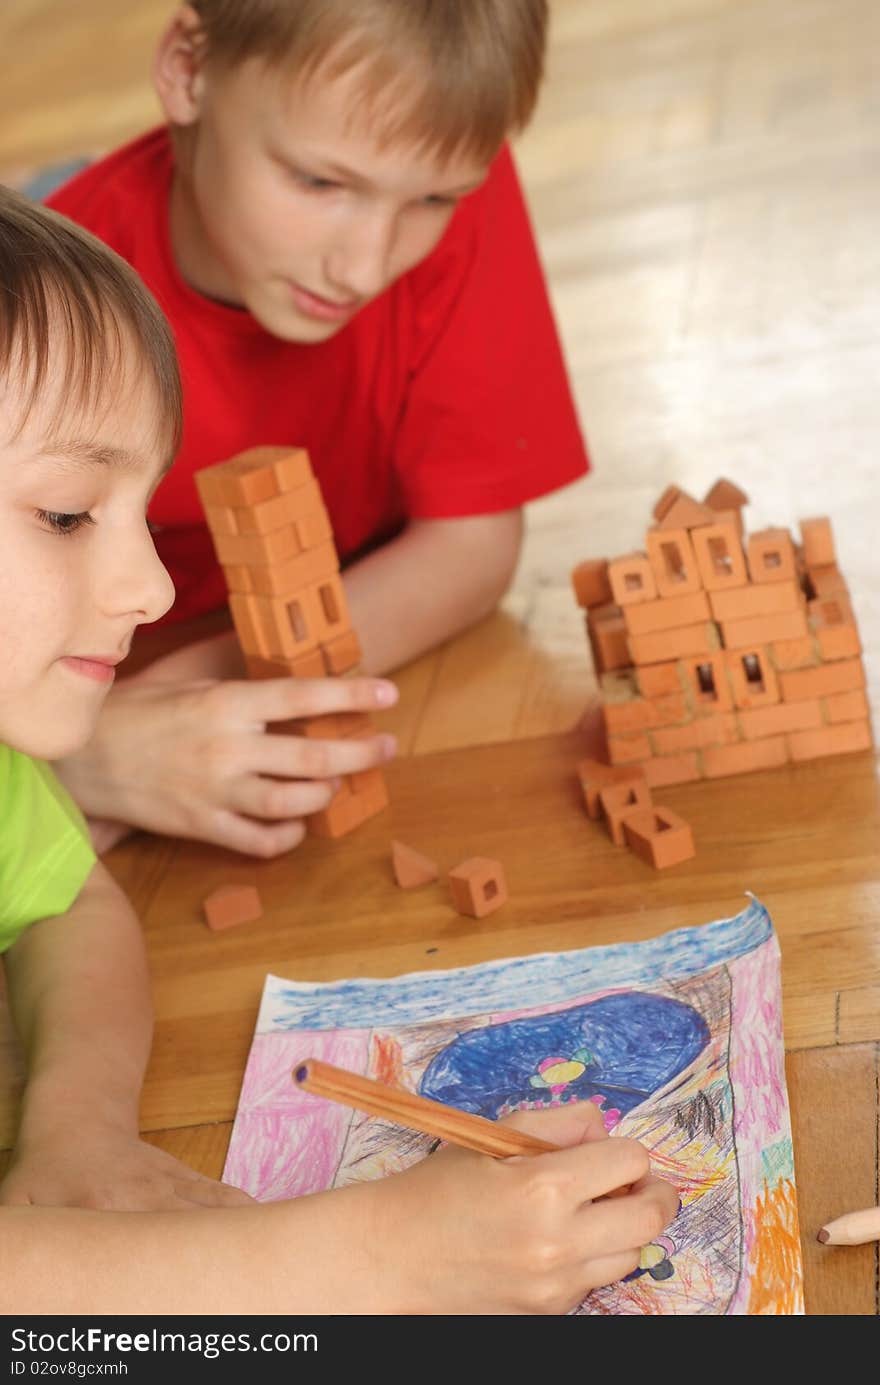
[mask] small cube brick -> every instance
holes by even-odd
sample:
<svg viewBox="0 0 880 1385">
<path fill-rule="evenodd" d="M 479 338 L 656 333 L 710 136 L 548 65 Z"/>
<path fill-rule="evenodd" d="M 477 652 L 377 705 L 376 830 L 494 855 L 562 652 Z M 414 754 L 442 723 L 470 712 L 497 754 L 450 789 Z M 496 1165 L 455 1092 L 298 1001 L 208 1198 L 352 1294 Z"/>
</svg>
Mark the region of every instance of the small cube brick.
<svg viewBox="0 0 880 1385">
<path fill-rule="evenodd" d="M 249 885 L 225 885 L 215 889 L 203 900 L 203 909 L 208 926 L 216 932 L 239 924 L 256 920 L 262 916 L 262 905 L 256 887 Z"/>
<path fill-rule="evenodd" d="M 692 858 L 696 855 L 692 830 L 687 822 L 668 808 L 656 805 L 648 808 L 637 808 L 624 815 L 622 821 L 625 842 L 635 854 L 657 869 L 667 868 Z"/>
<path fill-rule="evenodd" d="M 600 790 L 600 802 L 611 838 L 615 845 L 624 846 L 624 839 L 622 821 L 624 816 L 635 808 L 649 808 L 652 802 L 650 790 L 643 776 L 639 774 L 630 781 L 606 786 Z"/>
<path fill-rule="evenodd" d="M 508 894 L 503 869 L 499 862 L 490 858 L 474 857 L 464 861 L 448 874 L 449 883 L 454 907 L 458 913 L 479 919 L 491 914 L 507 901 Z"/>
</svg>

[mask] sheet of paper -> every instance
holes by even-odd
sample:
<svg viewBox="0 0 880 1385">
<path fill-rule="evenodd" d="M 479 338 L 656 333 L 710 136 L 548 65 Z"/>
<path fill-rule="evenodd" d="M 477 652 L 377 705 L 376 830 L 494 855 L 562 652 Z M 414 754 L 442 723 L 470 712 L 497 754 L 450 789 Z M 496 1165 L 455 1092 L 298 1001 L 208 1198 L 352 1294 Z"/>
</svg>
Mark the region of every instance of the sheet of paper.
<svg viewBox="0 0 880 1385">
<path fill-rule="evenodd" d="M 644 1251 L 642 1267 L 632 1279 L 592 1293 L 577 1312 L 588 1314 L 802 1314 L 802 1272 L 789 1115 L 784 1075 L 778 945 L 767 911 L 754 899 L 740 915 L 642 942 L 517 958 L 454 970 L 314 985 L 268 976 L 223 1176 L 263 1201 L 280 1199 L 396 1173 L 425 1155 L 431 1140 L 296 1089 L 290 1072 L 305 1056 L 313 1056 L 494 1119 L 510 1111 L 590 1099 L 601 1109 L 608 1130 L 636 1137 L 650 1149 L 655 1170 L 677 1185 L 683 1207 L 668 1233 Z"/>
</svg>

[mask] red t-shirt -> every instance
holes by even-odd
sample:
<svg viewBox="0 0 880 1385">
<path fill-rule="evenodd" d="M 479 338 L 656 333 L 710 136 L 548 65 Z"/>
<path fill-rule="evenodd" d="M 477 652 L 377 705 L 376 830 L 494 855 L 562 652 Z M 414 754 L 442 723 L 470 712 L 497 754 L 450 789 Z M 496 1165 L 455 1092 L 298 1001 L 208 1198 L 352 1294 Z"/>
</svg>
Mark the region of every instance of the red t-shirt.
<svg viewBox="0 0 880 1385">
<path fill-rule="evenodd" d="M 178 589 L 173 619 L 189 618 L 223 605 L 227 592 L 202 515 L 192 473 L 258 444 L 306 446 L 328 507 L 341 560 L 388 539 L 411 518 L 442 518 L 505 511 L 574 480 L 588 465 L 536 249 L 510 152 L 503 149 L 483 186 L 460 203 L 436 249 L 329 339 L 319 344 L 287 343 L 268 334 L 247 311 L 211 301 L 186 285 L 176 267 L 170 241 L 168 208 L 174 158 L 166 129 L 148 133 L 77 175 L 49 199 L 52 206 L 97 234 L 134 266 L 161 304 L 174 328 L 184 385 L 185 419 L 181 452 L 150 506 L 156 546 Z"/>
</svg>

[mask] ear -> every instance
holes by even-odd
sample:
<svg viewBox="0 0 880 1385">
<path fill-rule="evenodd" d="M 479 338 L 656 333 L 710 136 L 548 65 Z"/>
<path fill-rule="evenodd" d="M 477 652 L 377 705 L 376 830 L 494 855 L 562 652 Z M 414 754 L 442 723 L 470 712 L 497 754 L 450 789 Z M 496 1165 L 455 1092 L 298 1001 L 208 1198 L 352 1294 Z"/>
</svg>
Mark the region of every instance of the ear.
<svg viewBox="0 0 880 1385">
<path fill-rule="evenodd" d="M 204 88 L 204 75 L 203 68 L 206 51 L 204 31 L 200 17 L 190 5 L 182 5 L 175 13 L 160 38 L 153 64 L 153 83 L 167 120 L 173 125 L 186 126 L 194 124 L 200 118 Z"/>
</svg>

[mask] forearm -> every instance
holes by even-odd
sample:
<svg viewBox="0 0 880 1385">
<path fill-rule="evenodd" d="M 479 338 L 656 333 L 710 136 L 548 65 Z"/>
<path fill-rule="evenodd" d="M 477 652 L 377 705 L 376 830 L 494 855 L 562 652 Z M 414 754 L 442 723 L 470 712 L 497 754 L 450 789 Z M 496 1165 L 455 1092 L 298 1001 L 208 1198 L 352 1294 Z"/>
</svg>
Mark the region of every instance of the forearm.
<svg viewBox="0 0 880 1385">
<path fill-rule="evenodd" d="M 501 514 L 457 519 L 413 522 L 396 538 L 346 571 L 343 577 L 354 623 L 364 652 L 363 667 L 372 674 L 386 673 L 450 638 L 491 613 L 506 590 L 517 565 L 522 534 L 522 515 L 518 510 Z"/>
<path fill-rule="evenodd" d="M 139 925 L 127 900 L 103 867 L 97 864 L 75 904 L 63 917 L 45 920 L 31 927 L 8 953 L 6 962 L 11 1010 L 27 1057 L 28 1081 L 22 1108 L 21 1137 L 26 1139 L 36 1128 L 74 1126 L 81 1120 L 101 1120 L 136 1132 L 139 1095 L 153 1034 L 147 965 Z"/>
<path fill-rule="evenodd" d="M 229 1209 L 143 1213 L 92 1212 L 77 1209 L 29 1208 L 0 1209 L 0 1263 L 15 1267 L 14 1275 L 0 1275 L 0 1314 L 189 1314 L 394 1313 L 406 1310 L 394 1267 L 383 1263 L 380 1237 L 373 1233 L 371 1210 L 377 1185 L 366 1185 L 288 1202 Z"/>
</svg>

